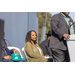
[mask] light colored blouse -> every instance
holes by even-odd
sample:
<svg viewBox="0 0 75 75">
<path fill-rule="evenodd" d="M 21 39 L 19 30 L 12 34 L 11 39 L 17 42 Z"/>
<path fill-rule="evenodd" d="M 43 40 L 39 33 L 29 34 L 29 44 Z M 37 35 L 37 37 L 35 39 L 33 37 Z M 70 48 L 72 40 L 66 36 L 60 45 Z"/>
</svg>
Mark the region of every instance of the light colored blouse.
<svg viewBox="0 0 75 75">
<path fill-rule="evenodd" d="M 37 47 L 41 55 L 42 57 L 42 53 L 40 48 L 38 47 Z"/>
</svg>

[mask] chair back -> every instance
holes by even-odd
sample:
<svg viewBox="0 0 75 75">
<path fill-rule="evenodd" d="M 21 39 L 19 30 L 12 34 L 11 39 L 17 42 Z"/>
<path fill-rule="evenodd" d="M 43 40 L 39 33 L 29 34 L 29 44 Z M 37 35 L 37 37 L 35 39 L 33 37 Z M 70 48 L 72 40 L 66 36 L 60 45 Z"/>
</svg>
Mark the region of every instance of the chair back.
<svg viewBox="0 0 75 75">
<path fill-rule="evenodd" d="M 9 50 L 14 49 L 18 50 L 20 53 L 22 59 L 23 57 L 19 48 L 15 47 L 9 47 L 11 46 L 7 47 Z"/>
<path fill-rule="evenodd" d="M 23 46 L 22 50 L 24 54 L 25 58 L 27 61 L 28 63 L 28 59 L 26 53 L 24 49 L 24 48 Z"/>
</svg>

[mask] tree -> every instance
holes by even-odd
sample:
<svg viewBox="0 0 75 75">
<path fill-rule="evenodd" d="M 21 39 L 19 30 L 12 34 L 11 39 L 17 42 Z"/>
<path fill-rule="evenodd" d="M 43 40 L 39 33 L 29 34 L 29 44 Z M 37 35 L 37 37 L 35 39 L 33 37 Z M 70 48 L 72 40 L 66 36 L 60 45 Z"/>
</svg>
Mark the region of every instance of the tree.
<svg viewBox="0 0 75 75">
<path fill-rule="evenodd" d="M 39 27 L 38 34 L 39 32 L 38 39 L 38 44 L 40 44 L 41 39 L 41 35 L 42 29 L 44 25 L 45 17 L 45 12 L 39 12 L 38 14 L 39 18 L 38 16 L 39 20 Z M 47 34 L 49 30 L 51 30 L 50 22 L 51 16 L 51 15 L 48 11 L 47 15 L 46 28 L 46 32 Z"/>
<path fill-rule="evenodd" d="M 44 19 L 42 15 L 39 15 L 39 27 L 40 29 L 43 28 L 45 19 Z"/>
</svg>

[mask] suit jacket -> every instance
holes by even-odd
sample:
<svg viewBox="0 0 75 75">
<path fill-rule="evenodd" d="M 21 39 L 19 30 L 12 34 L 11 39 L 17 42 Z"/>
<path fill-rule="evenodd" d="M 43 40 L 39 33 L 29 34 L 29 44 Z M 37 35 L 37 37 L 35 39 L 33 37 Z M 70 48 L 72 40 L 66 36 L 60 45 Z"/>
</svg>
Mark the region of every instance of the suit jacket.
<svg viewBox="0 0 75 75">
<path fill-rule="evenodd" d="M 13 48 L 12 50 L 9 50 L 7 47 L 7 43 L 6 45 L 5 39 L 3 39 L 3 44 L 7 53 L 7 55 L 10 55 L 10 57 L 13 52 Z M 6 56 L 5 52 L 2 48 L 2 58 L 3 60 L 4 56 Z"/>
<path fill-rule="evenodd" d="M 69 28 L 66 21 L 65 20 L 62 14 L 60 13 L 55 15 L 51 18 L 51 25 L 52 31 L 52 35 L 50 39 L 50 46 L 48 47 L 53 48 L 64 50 L 68 50 L 67 49 L 66 39 L 65 41 L 63 35 L 66 34 L 70 34 Z M 74 22 L 73 21 L 69 15 L 70 21 L 70 22 Z M 74 34 L 75 32 L 75 25 L 73 26 L 74 28 Z"/>
<path fill-rule="evenodd" d="M 11 46 L 8 40 L 5 39 L 5 41 L 7 45 L 8 46 L 6 47 Z"/>
<path fill-rule="evenodd" d="M 44 55 L 47 55 L 52 56 L 52 53 L 50 48 L 49 47 L 49 40 L 47 39 L 43 41 L 40 45 L 40 46 L 42 50 Z"/>
</svg>

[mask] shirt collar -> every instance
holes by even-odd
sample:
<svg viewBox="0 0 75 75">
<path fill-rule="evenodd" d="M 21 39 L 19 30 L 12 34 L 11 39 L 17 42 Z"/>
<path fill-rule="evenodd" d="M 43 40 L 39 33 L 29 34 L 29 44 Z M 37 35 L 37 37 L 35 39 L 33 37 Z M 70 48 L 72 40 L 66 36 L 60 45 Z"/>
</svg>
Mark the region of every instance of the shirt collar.
<svg viewBox="0 0 75 75">
<path fill-rule="evenodd" d="M 69 18 L 69 16 L 65 16 L 62 12 L 61 14 L 62 14 L 64 18 Z"/>
</svg>

